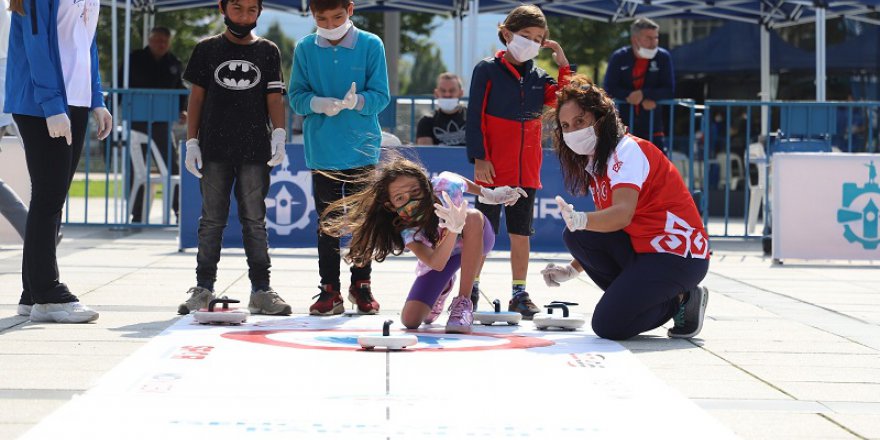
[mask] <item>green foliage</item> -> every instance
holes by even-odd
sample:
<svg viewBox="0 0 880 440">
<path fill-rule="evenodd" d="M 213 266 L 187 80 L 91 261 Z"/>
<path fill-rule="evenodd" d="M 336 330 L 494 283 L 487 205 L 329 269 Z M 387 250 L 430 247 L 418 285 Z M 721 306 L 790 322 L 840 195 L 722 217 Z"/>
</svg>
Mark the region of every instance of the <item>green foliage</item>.
<svg viewBox="0 0 880 440">
<path fill-rule="evenodd" d="M 222 19 L 217 7 L 211 7 L 158 13 L 155 18 L 155 25 L 167 27 L 172 30 L 173 37 L 171 51 L 186 66 L 193 48 L 203 38 L 220 32 L 222 28 Z M 106 89 L 112 84 L 112 9 L 104 6 L 100 15 L 96 34 L 99 50 L 99 60 L 102 79 Z M 139 11 L 132 11 L 131 51 L 145 47 L 146 43 L 143 39 L 143 13 Z M 121 7 L 117 10 L 119 70 L 123 68 L 124 57 L 125 21 L 125 9 Z"/>
<path fill-rule="evenodd" d="M 440 25 L 434 22 L 435 15 L 426 13 L 400 13 L 401 43 L 401 53 L 406 53 L 417 54 L 421 47 L 425 45 L 424 40 L 425 36 L 429 36 L 433 30 Z M 359 28 L 375 34 L 384 39 L 384 14 L 375 12 L 365 13 L 358 13 L 356 9 L 352 19 L 353 23 Z"/>
<path fill-rule="evenodd" d="M 436 85 L 436 77 L 447 70 L 446 66 L 442 59 L 439 49 L 434 43 L 425 41 L 416 50 L 414 63 L 407 75 L 401 75 L 401 78 L 407 78 L 406 85 L 402 84 L 400 89 L 402 93 L 407 95 L 428 94 L 432 94 Z"/>
<path fill-rule="evenodd" d="M 628 23 L 618 23 L 614 24 L 577 18 L 549 16 L 548 21 L 550 32 L 550 38 L 560 43 L 569 61 L 578 65 L 578 73 L 585 74 L 596 82 L 601 84 L 604 69 L 612 52 L 620 47 L 629 44 Z M 547 49 L 542 50 L 537 64 L 546 69 L 555 77 L 557 71 L 556 66 L 551 57 L 551 52 Z"/>
<path fill-rule="evenodd" d="M 270 26 L 262 37 L 272 41 L 278 46 L 281 54 L 281 61 L 283 74 L 282 77 L 286 84 L 290 77 L 294 50 L 296 43 L 294 39 L 285 34 L 279 22 L 276 19 Z"/>
</svg>

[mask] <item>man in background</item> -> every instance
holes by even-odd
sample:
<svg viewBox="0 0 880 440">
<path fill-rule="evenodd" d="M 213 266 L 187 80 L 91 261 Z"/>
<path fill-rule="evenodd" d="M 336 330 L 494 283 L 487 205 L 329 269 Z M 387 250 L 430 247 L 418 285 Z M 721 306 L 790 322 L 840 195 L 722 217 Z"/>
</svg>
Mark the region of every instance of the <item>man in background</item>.
<svg viewBox="0 0 880 440">
<path fill-rule="evenodd" d="M 169 29 L 165 27 L 154 27 L 150 32 L 148 39 L 148 45 L 142 49 L 136 50 L 130 54 L 129 81 L 129 88 L 136 89 L 185 89 L 181 78 L 183 71 L 181 62 L 170 50 L 172 37 Z M 179 174 L 178 155 L 173 144 L 169 149 L 169 123 L 165 121 L 152 123 L 152 130 L 151 135 L 166 165 L 169 163 L 169 153 L 171 157 L 171 171 L 173 175 Z M 132 223 L 138 223 L 143 222 L 143 190 L 139 190 L 132 211 Z M 180 95 L 180 106 L 179 123 L 186 123 L 186 110 L 187 102 L 186 95 Z M 131 123 L 132 130 L 148 134 L 148 122 L 140 121 Z M 179 207 L 179 193 L 174 193 L 172 202 L 174 213 L 178 217 Z M 124 84 L 123 72 L 119 71 L 120 84 Z M 148 151 L 145 145 L 142 151 Z"/>
<path fill-rule="evenodd" d="M 433 115 L 423 116 L 417 124 L 416 144 L 423 145 L 465 146 L 465 123 L 466 107 L 459 102 L 464 95 L 462 82 L 459 76 L 453 73 L 447 72 L 439 75 L 434 93 L 436 100 L 437 107 Z"/>
<path fill-rule="evenodd" d="M 665 152 L 665 139 L 663 109 L 657 107 L 657 101 L 673 99 L 675 83 L 672 60 L 668 51 L 659 47 L 659 24 L 647 18 L 639 18 L 631 26 L 631 45 L 618 49 L 611 55 L 604 79 L 604 90 L 616 100 L 625 100 L 626 104 L 619 105 L 620 116 L 632 134 L 650 141 Z"/>
</svg>

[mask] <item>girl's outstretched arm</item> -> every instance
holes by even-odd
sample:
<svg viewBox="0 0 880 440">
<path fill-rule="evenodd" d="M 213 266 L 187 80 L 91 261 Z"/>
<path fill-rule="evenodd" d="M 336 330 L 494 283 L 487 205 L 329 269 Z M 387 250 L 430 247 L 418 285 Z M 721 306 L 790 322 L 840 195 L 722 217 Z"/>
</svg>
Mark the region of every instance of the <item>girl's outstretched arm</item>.
<svg viewBox="0 0 880 440">
<path fill-rule="evenodd" d="M 446 230 L 435 248 L 431 248 L 421 243 L 414 241 L 408 244 L 406 248 L 413 252 L 420 261 L 435 271 L 442 271 L 445 267 L 451 255 L 455 245 L 458 234 Z"/>
</svg>

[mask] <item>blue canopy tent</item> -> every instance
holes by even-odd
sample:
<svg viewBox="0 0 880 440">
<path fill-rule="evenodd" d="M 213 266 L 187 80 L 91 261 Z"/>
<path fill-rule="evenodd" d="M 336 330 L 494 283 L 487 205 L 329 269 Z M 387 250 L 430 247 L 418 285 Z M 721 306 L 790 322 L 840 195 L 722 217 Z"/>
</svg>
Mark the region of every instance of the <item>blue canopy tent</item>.
<svg viewBox="0 0 880 440">
<path fill-rule="evenodd" d="M 765 99 L 769 97 L 770 41 L 769 29 L 816 21 L 817 40 L 815 61 L 817 84 L 816 100 L 825 101 L 825 75 L 826 65 L 825 22 L 827 18 L 844 16 L 873 24 L 880 24 L 880 20 L 863 16 L 878 10 L 879 0 L 619 0 L 531 0 L 548 13 L 608 22 L 626 22 L 641 16 L 655 18 L 714 18 L 762 25 L 763 30 L 760 34 L 762 90 Z M 520 4 L 521 0 L 356 0 L 357 10 L 430 12 L 456 17 L 456 71 L 462 73 L 461 53 L 463 45 L 462 35 L 463 27 L 462 19 L 466 13 L 472 18 L 470 24 L 472 30 L 476 30 L 477 23 L 474 11 L 504 13 Z M 135 8 L 154 12 L 215 5 L 214 0 L 126 0 L 126 36 L 131 32 L 130 11 Z M 264 7 L 307 15 L 308 0 L 264 0 Z M 103 0 L 104 4 L 114 7 L 114 36 L 116 35 L 115 10 L 120 0 Z M 126 38 L 126 54 L 129 48 Z M 477 57 L 472 53 L 472 62 Z M 114 54 L 116 41 L 114 37 Z"/>
<path fill-rule="evenodd" d="M 751 24 L 740 22 L 727 22 L 706 37 L 675 48 L 671 52 L 677 74 L 690 74 L 728 72 L 741 72 L 758 71 L 761 66 L 760 59 L 754 55 L 760 52 L 760 27 L 756 24 Z M 812 68 L 815 61 L 811 54 L 786 43 L 776 32 L 770 31 L 770 70 L 776 72 L 783 70 L 800 70 Z"/>
<path fill-rule="evenodd" d="M 863 16 L 877 10 L 880 0 L 835 1 L 825 0 L 762 0 L 667 0 L 535 0 L 548 13 L 612 22 L 631 21 L 638 17 L 663 18 L 714 18 L 762 25 L 763 30 L 760 36 L 762 95 L 764 99 L 769 99 L 770 43 L 769 29 L 811 22 L 816 22 L 817 41 L 815 58 L 817 101 L 824 101 L 826 84 L 825 76 L 826 66 L 825 21 L 829 18 L 845 16 L 872 24 L 880 24 L 880 20 Z M 471 0 L 480 3 L 480 12 L 505 12 L 520 2 L 516 0 Z"/>
</svg>

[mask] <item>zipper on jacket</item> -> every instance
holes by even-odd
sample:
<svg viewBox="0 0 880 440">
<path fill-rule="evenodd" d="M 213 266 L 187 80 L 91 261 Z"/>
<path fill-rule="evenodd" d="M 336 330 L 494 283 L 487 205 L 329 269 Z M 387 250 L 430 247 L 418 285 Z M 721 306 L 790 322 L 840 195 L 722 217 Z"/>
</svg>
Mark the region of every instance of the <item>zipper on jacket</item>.
<svg viewBox="0 0 880 440">
<path fill-rule="evenodd" d="M 38 34 L 38 30 L 37 9 L 37 4 L 36 0 L 31 0 L 31 19 L 32 31 L 32 35 Z"/>
<path fill-rule="evenodd" d="M 525 106 L 524 83 L 524 77 L 520 77 L 520 107 L 521 127 L 519 163 L 519 186 L 522 187 L 523 183 L 523 155 L 524 147 L 525 125 Z"/>
</svg>

